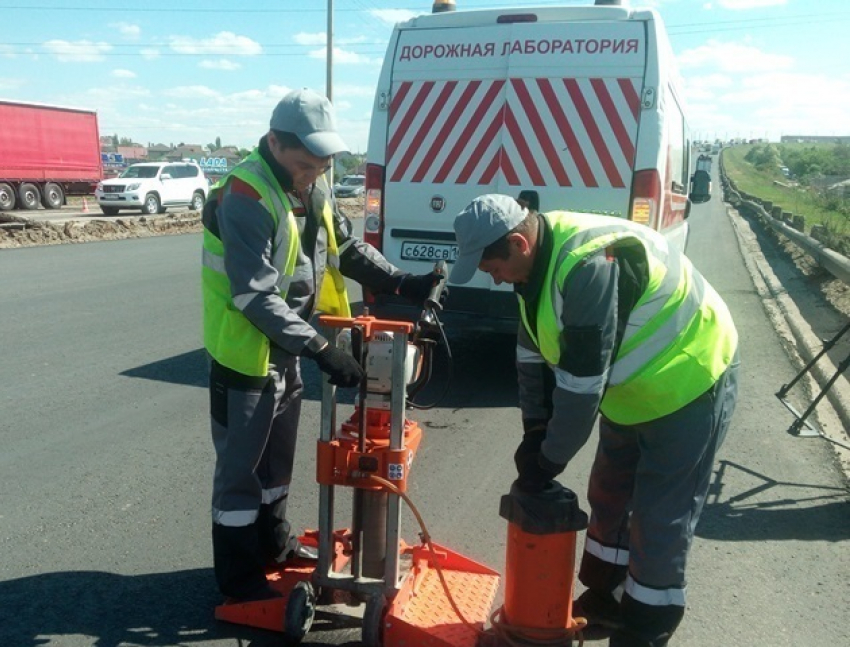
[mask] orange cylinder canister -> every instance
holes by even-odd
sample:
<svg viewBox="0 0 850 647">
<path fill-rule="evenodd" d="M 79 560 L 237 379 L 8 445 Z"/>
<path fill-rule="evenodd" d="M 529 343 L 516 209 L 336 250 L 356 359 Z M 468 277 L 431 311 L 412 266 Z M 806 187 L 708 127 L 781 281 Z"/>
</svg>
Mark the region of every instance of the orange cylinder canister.
<svg viewBox="0 0 850 647">
<path fill-rule="evenodd" d="M 573 628 L 572 607 L 577 532 L 586 528 L 588 521 L 587 514 L 580 510 L 575 493 L 553 481 L 540 493 L 524 493 L 514 484 L 509 494 L 503 496 L 500 502 L 500 515 L 508 521 L 507 557 L 504 580 L 505 594 L 502 621 L 516 629 L 568 630 Z"/>
</svg>

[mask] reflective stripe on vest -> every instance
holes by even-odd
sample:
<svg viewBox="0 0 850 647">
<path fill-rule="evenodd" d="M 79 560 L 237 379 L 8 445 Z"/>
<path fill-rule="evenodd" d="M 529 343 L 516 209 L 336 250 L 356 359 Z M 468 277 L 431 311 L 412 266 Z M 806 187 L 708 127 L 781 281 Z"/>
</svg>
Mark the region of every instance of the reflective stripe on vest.
<svg viewBox="0 0 850 647">
<path fill-rule="evenodd" d="M 569 274 L 584 258 L 608 246 L 642 245 L 649 267 L 648 285 L 629 316 L 620 348 L 610 368 L 607 390 L 601 404 L 601 413 L 617 424 L 636 424 L 672 413 L 695 399 L 711 387 L 727 367 L 737 346 L 737 334 L 726 305 L 709 284 L 695 271 L 687 258 L 677 253 L 671 254 L 663 236 L 631 222 L 586 214 L 553 212 L 543 215 L 551 225 L 554 239 L 553 252 L 539 301 L 536 330 L 530 330 L 524 300 L 520 298 L 520 312 L 524 327 L 550 365 L 557 368 L 561 352 L 562 315 L 565 305 L 561 296 Z"/>
<path fill-rule="evenodd" d="M 270 340 L 246 318 L 233 302 L 230 282 L 225 271 L 223 245 L 220 239 L 204 228 L 202 279 L 204 303 L 204 343 L 211 356 L 220 364 L 245 375 L 262 377 L 268 374 Z M 217 195 L 234 176 L 248 183 L 260 196 L 260 202 L 273 222 L 274 228 L 271 263 L 280 272 L 277 284 L 281 297 L 285 298 L 295 267 L 300 242 L 296 222 L 289 202 L 265 161 L 256 150 L 213 187 L 212 194 Z M 281 226 L 280 215 L 287 214 L 285 226 Z"/>
</svg>

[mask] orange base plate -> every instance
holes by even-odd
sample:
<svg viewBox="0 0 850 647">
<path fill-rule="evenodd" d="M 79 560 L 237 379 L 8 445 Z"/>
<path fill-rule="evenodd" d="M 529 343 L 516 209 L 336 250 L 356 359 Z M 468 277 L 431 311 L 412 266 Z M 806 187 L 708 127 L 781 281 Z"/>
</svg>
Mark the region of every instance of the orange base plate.
<svg viewBox="0 0 850 647">
<path fill-rule="evenodd" d="M 500 576 L 497 572 L 446 548 L 435 544 L 437 559 L 453 598 L 465 618 L 472 626 L 465 625 L 454 612 L 439 579 L 433 556 L 427 548 L 417 547 L 410 549 L 413 559 L 413 571 L 406 579 L 400 592 L 391 603 L 384 619 L 384 645 L 388 647 L 407 645 L 422 647 L 474 647 L 487 620 L 498 589 Z"/>
</svg>

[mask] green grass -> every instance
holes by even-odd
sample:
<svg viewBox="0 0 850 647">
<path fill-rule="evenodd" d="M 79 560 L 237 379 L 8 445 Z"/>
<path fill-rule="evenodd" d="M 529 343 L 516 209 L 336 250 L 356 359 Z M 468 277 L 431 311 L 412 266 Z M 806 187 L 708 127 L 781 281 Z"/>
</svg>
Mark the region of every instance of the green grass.
<svg viewBox="0 0 850 647">
<path fill-rule="evenodd" d="M 724 166 L 727 174 L 735 183 L 739 190 L 769 201 L 796 215 L 804 215 L 807 233 L 813 224 L 822 224 L 830 231 L 843 237 L 848 234 L 847 218 L 843 213 L 828 208 L 823 204 L 824 200 L 813 194 L 805 187 L 785 187 L 774 184 L 775 181 L 788 184 L 788 180 L 777 170 L 773 172 L 760 171 L 743 158 L 754 145 L 741 145 L 727 148 L 722 151 Z"/>
</svg>

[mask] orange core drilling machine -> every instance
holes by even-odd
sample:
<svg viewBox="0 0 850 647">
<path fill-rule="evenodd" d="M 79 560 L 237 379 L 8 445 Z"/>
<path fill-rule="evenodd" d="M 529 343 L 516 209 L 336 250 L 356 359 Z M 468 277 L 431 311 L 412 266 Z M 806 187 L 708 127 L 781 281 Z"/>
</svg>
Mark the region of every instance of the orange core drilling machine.
<svg viewBox="0 0 850 647">
<path fill-rule="evenodd" d="M 299 541 L 318 550 L 318 561 L 295 558 L 267 574 L 268 582 L 284 596 L 277 599 L 221 605 L 216 608 L 216 619 L 283 632 L 287 645 L 298 645 L 310 630 L 318 603 L 336 599 L 334 592 L 342 592 L 355 600 L 365 600 L 361 639 L 367 647 L 496 647 L 522 645 L 566 645 L 582 623 L 571 616 L 576 530 L 587 526 L 571 492 L 555 484 L 539 495 L 524 494 L 514 489 L 502 499 L 500 514 L 509 521 L 505 604 L 490 618 L 500 579 L 498 572 L 432 541 L 417 510 L 406 495 L 408 478 L 423 431 L 407 414 L 408 400 L 430 380 L 434 346 L 446 339 L 438 315 L 445 279 L 432 290 L 417 323 L 378 320 L 366 314 L 355 318 L 320 317 L 332 343 L 354 355 L 365 369 L 352 415 L 338 425 L 336 388 L 324 379 L 316 468 L 319 491 L 318 530 L 306 532 Z M 401 501 L 408 503 L 422 528 L 420 545 L 407 545 L 401 538 Z M 347 488 L 352 494 L 352 528 L 334 530 L 337 487 Z M 436 270 L 446 277 L 446 262 L 439 262 Z M 493 626 L 484 631 L 489 617 Z"/>
</svg>

